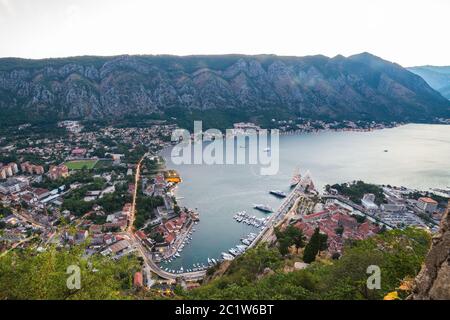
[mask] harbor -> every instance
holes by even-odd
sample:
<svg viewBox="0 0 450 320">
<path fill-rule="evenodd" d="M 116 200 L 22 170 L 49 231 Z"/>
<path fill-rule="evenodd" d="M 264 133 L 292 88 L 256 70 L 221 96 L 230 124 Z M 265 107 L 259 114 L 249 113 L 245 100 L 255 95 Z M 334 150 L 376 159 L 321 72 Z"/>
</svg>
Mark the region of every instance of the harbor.
<svg viewBox="0 0 450 320">
<path fill-rule="evenodd" d="M 182 265 L 184 269 L 198 263 L 207 265 L 208 258 L 220 259 L 222 251 L 229 254 L 228 250 L 241 243 L 240 239 L 246 237 L 250 232 L 258 233 L 259 229 L 245 223 L 238 223 L 233 217 L 236 213 L 244 210 L 251 216 L 263 219 L 272 215 L 252 208 L 254 204 L 265 204 L 276 210 L 280 206 L 284 199 L 268 193 L 272 190 L 280 190 L 288 195 L 291 191 L 290 184 L 294 173 L 298 168 L 303 175 L 309 168 L 317 188 L 320 192 L 326 184 L 357 180 L 362 180 L 374 183 L 388 183 L 394 185 L 405 185 L 424 190 L 432 187 L 444 190 L 449 186 L 448 166 L 441 157 L 435 155 L 449 148 L 438 142 L 445 138 L 437 126 L 415 125 L 405 125 L 397 128 L 367 132 L 323 132 L 311 134 L 289 135 L 280 138 L 280 171 L 274 176 L 260 176 L 258 165 L 234 165 L 230 166 L 210 165 L 173 165 L 170 158 L 170 150 L 164 155 L 168 167 L 178 170 L 184 181 L 179 184 L 175 192 L 180 204 L 192 208 L 197 208 L 201 218 L 189 244 L 185 246 L 180 257 L 163 266 L 177 271 Z M 419 135 L 427 141 L 426 150 L 426 159 L 418 159 L 415 152 L 407 145 Z M 433 165 L 433 171 L 422 170 L 424 160 Z M 333 165 L 329 163 L 328 159 L 333 159 Z M 375 168 L 371 172 L 368 167 Z M 385 149 L 390 149 L 386 154 Z"/>
</svg>

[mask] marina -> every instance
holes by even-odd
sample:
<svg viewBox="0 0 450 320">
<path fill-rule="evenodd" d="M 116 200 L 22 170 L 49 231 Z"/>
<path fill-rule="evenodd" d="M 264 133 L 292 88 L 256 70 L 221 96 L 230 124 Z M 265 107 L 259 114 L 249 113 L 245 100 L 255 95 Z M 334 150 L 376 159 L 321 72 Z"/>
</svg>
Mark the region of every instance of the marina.
<svg viewBox="0 0 450 320">
<path fill-rule="evenodd" d="M 175 196 L 184 198 L 179 201 L 181 205 L 198 209 L 201 219 L 189 244 L 185 246 L 180 256 L 162 266 L 177 270 L 182 266 L 191 268 L 193 264 L 202 263 L 206 266 L 208 258 L 225 259 L 221 253 L 230 254 L 228 250 L 236 246 L 239 239 L 244 238 L 251 232 L 257 233 L 260 229 L 242 222 L 238 223 L 233 217 L 236 213 L 244 210 L 251 216 L 262 218 L 271 217 L 267 213 L 254 209 L 252 204 L 264 204 L 278 209 L 284 199 L 269 194 L 269 190 L 279 190 L 289 195 L 291 180 L 300 167 L 303 176 L 309 168 L 317 190 L 321 191 L 326 184 L 342 183 L 346 181 L 361 180 L 372 183 L 388 183 L 394 185 L 404 185 L 423 190 L 437 188 L 447 191 L 450 179 L 448 168 L 448 161 L 442 154 L 450 154 L 450 144 L 444 143 L 450 134 L 450 127 L 438 125 L 410 125 L 368 132 L 321 132 L 280 136 L 280 168 L 278 174 L 271 176 L 260 176 L 258 165 L 173 165 L 170 158 L 170 150 L 164 155 L 168 167 L 176 169 L 184 179 L 177 187 Z M 421 150 L 420 154 L 416 152 L 417 148 Z M 328 159 L 333 159 L 331 166 Z M 387 153 L 382 151 L 389 149 Z"/>
<path fill-rule="evenodd" d="M 251 216 L 245 211 L 241 211 L 236 213 L 233 217 L 237 222 L 242 223 L 253 226 L 257 228 L 261 228 L 265 226 L 268 220 L 268 217 L 264 218 L 259 218 L 255 216 Z"/>
</svg>

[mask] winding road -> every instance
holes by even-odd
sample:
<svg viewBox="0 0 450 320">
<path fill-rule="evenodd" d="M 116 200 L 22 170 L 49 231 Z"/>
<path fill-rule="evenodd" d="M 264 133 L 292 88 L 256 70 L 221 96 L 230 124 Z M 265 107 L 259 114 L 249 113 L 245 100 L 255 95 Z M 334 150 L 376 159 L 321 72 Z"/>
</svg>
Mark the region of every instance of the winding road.
<svg viewBox="0 0 450 320">
<path fill-rule="evenodd" d="M 177 273 L 177 274 L 168 272 L 161 269 L 152 259 L 152 254 L 143 245 L 140 240 L 136 237 L 134 227 L 135 216 L 136 210 L 136 202 L 138 189 L 138 185 L 140 178 L 140 173 L 143 160 L 150 154 L 146 152 L 142 157 L 137 164 L 136 168 L 135 179 L 135 184 L 132 202 L 132 206 L 130 212 L 129 223 L 126 232 L 130 240 L 139 252 L 143 259 L 145 264 L 152 272 L 156 274 L 160 277 L 164 279 L 171 280 L 175 280 L 179 278 L 182 278 L 186 280 L 199 280 L 203 278 L 206 274 L 206 270 L 199 271 L 193 272 Z"/>
</svg>

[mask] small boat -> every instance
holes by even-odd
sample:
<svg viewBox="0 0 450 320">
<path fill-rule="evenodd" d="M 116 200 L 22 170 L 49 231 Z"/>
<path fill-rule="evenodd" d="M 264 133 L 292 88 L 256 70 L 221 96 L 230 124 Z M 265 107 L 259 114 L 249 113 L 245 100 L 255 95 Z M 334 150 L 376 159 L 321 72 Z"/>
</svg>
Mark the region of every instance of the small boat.
<svg viewBox="0 0 450 320">
<path fill-rule="evenodd" d="M 278 197 L 285 198 L 287 196 L 286 193 L 280 190 L 270 190 L 269 193 Z"/>
<path fill-rule="evenodd" d="M 222 256 L 224 260 L 226 260 L 230 261 L 234 259 L 235 258 L 231 255 L 227 253 L 223 252 L 222 251 Z"/>
</svg>

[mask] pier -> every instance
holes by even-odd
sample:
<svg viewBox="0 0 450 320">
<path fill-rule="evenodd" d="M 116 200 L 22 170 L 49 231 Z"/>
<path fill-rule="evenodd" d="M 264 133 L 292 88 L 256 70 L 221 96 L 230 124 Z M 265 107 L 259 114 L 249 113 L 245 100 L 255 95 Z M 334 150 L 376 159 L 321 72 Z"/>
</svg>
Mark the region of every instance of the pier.
<svg viewBox="0 0 450 320">
<path fill-rule="evenodd" d="M 290 210 L 294 204 L 297 198 L 304 194 L 304 190 L 300 183 L 298 183 L 284 200 L 277 210 L 270 217 L 265 226 L 254 240 L 249 246 L 248 248 L 252 248 L 262 241 L 267 241 L 271 234 L 270 230 L 272 230 L 275 225 L 281 221 Z"/>
</svg>

